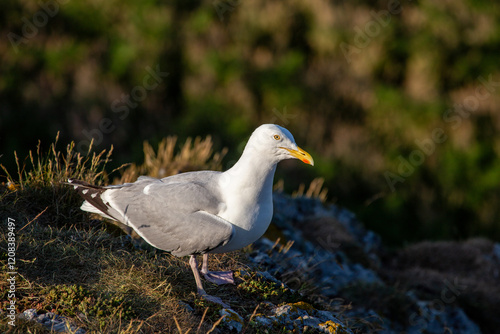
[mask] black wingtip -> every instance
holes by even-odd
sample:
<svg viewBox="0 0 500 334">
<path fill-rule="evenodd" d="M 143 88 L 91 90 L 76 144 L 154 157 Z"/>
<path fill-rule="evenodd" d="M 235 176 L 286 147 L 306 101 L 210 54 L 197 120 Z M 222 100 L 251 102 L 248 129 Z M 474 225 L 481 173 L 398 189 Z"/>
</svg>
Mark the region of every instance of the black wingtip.
<svg viewBox="0 0 500 334">
<path fill-rule="evenodd" d="M 64 182 L 64 184 L 70 185 L 76 188 L 80 187 L 92 189 L 103 189 L 103 187 L 99 186 L 93 185 L 85 181 L 80 180 L 73 178 L 68 178 L 68 182 Z"/>
<path fill-rule="evenodd" d="M 100 186 L 96 186 L 84 181 L 76 179 L 69 178 L 67 184 L 73 186 L 80 196 L 90 204 L 99 210 L 107 216 L 118 221 L 109 211 L 109 203 L 105 203 L 101 197 L 101 196 L 107 189 Z"/>
</svg>

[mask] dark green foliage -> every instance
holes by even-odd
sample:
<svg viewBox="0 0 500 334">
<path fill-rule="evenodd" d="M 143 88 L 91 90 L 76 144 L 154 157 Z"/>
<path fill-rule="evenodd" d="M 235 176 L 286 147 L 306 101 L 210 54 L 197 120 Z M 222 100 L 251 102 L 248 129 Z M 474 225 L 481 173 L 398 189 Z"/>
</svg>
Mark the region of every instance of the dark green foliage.
<svg viewBox="0 0 500 334">
<path fill-rule="evenodd" d="M 274 302 L 285 301 L 292 302 L 294 297 L 297 297 L 286 287 L 277 283 L 272 282 L 265 279 L 265 278 L 254 275 L 246 274 L 242 276 L 238 275 L 242 280 L 242 282 L 238 284 L 238 290 L 240 290 L 244 293 L 249 297 L 258 301 L 267 301 Z"/>
<path fill-rule="evenodd" d="M 121 312 L 124 320 L 128 320 L 135 316 L 131 304 L 127 305 L 124 296 L 117 296 L 107 295 L 103 293 L 98 294 L 92 293 L 83 287 L 76 285 L 67 286 L 63 285 L 57 285 L 43 288 L 38 294 L 45 297 L 44 303 L 39 306 L 46 310 L 53 310 L 58 313 L 64 314 L 68 316 L 73 317 L 81 313 L 85 316 L 90 317 L 102 318 L 116 314 Z"/>
</svg>

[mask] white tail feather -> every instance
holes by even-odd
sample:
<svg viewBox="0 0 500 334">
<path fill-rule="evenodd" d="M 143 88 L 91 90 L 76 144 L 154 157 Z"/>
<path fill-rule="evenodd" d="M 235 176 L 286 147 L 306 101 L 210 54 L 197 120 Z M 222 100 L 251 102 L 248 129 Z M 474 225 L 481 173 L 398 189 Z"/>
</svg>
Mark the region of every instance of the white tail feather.
<svg viewBox="0 0 500 334">
<path fill-rule="evenodd" d="M 81 210 L 89 212 L 98 214 L 102 216 L 103 217 L 108 218 L 112 220 L 116 220 L 116 219 L 108 215 L 107 215 L 100 210 L 95 207 L 87 201 L 84 201 L 80 208 Z"/>
</svg>

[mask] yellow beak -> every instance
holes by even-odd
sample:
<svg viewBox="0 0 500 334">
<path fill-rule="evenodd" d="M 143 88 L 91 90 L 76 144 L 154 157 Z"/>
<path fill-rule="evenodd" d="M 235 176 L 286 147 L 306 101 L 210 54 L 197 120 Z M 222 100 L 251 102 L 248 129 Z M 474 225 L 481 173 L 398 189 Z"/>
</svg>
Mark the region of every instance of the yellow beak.
<svg viewBox="0 0 500 334">
<path fill-rule="evenodd" d="M 299 149 L 295 150 L 283 147 L 280 147 L 288 151 L 292 157 L 296 158 L 307 164 L 314 166 L 314 161 L 310 154 L 304 150 L 299 147 L 296 147 Z"/>
</svg>

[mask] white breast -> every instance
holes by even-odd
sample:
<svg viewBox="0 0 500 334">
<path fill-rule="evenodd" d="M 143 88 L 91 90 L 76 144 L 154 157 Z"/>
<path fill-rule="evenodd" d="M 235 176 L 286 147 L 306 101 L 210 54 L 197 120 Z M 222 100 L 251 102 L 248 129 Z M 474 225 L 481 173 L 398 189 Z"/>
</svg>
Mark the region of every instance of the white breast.
<svg viewBox="0 0 500 334">
<path fill-rule="evenodd" d="M 224 246 L 212 252 L 226 252 L 240 249 L 250 244 L 255 241 L 265 233 L 271 221 L 273 212 L 272 193 L 272 187 L 274 175 L 276 168 L 276 162 L 271 161 L 271 159 L 258 159 L 256 155 L 248 154 L 253 152 L 246 150 L 236 165 L 229 170 L 221 174 L 220 178 L 218 183 L 222 200 L 225 205 L 218 215 L 231 223 L 234 228 L 234 233 L 230 241 Z"/>
<path fill-rule="evenodd" d="M 273 212 L 272 191 L 261 193 L 257 200 L 249 194 L 242 193 L 238 194 L 232 194 L 227 196 L 225 209 L 221 211 L 218 215 L 233 224 L 235 231 L 233 236 L 229 243 L 222 247 L 213 251 L 215 253 L 222 253 L 240 249 L 254 242 L 264 234 L 268 227 L 271 221 Z"/>
</svg>

